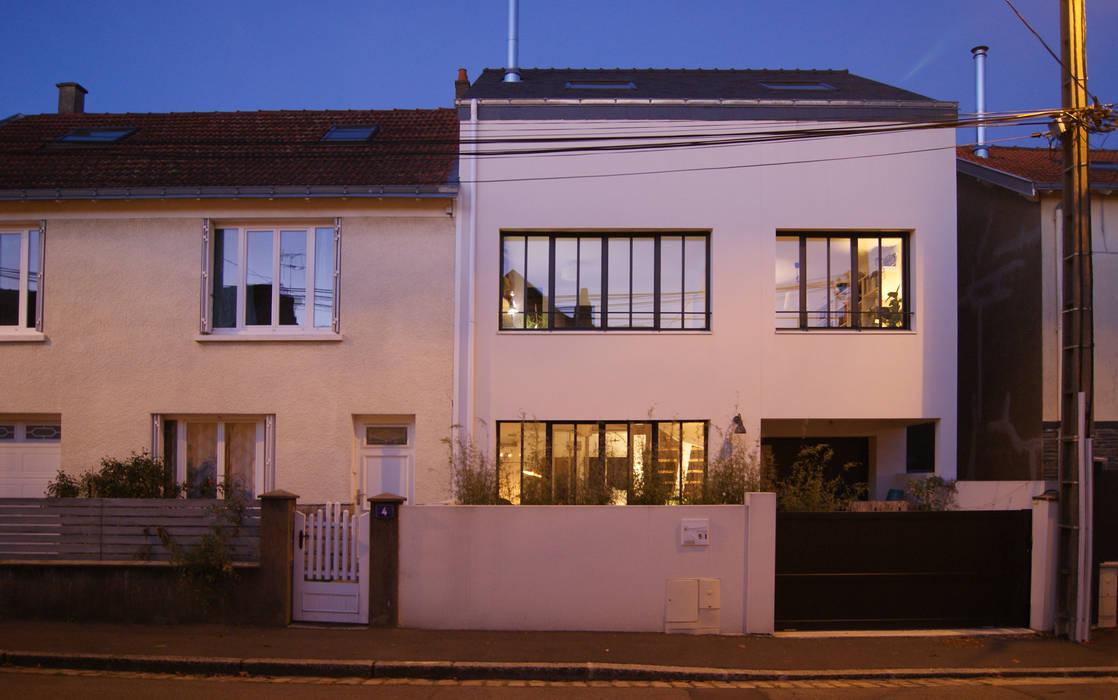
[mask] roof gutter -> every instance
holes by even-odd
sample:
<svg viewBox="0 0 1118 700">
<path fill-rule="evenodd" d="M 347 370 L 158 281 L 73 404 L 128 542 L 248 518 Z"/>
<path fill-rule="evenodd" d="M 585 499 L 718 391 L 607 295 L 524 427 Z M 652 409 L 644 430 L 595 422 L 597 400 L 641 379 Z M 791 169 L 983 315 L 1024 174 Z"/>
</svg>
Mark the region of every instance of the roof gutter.
<svg viewBox="0 0 1118 700">
<path fill-rule="evenodd" d="M 962 158 L 957 158 L 957 166 L 958 172 L 971 176 L 989 183 L 994 184 L 1021 195 L 1030 199 L 1037 199 L 1038 193 L 1036 185 L 1032 180 Z"/>
<path fill-rule="evenodd" d="M 455 198 L 459 192 L 456 184 L 423 185 L 345 186 L 330 185 L 292 186 L 214 186 L 192 187 L 127 187 L 0 189 L 0 201 L 89 200 L 129 200 L 251 198 L 271 199 L 284 198 Z"/>
</svg>

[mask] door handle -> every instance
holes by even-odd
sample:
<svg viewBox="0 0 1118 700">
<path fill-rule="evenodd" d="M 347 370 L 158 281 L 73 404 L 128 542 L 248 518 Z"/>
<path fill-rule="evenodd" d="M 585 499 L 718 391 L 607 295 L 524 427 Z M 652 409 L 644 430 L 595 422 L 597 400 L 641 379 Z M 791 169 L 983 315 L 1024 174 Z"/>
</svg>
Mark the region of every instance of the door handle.
<svg viewBox="0 0 1118 700">
<path fill-rule="evenodd" d="M 306 536 L 304 531 L 300 531 L 298 538 L 298 548 L 301 549 L 303 548 L 303 543 Z"/>
</svg>

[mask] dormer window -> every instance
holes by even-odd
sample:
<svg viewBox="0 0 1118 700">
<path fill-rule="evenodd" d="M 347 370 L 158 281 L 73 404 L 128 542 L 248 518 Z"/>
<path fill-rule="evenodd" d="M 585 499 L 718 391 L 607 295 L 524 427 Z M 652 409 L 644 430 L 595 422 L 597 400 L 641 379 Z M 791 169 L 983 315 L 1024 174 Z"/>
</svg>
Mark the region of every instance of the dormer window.
<svg viewBox="0 0 1118 700">
<path fill-rule="evenodd" d="M 771 82 L 762 82 L 761 85 L 769 90 L 778 91 L 832 91 L 836 89 L 835 87 L 826 83 L 814 81 L 775 81 Z"/>
<path fill-rule="evenodd" d="M 321 141 L 326 142 L 366 142 L 371 140 L 375 136 L 379 129 L 376 124 L 350 124 L 346 125 L 334 125 L 322 136 Z"/>
<path fill-rule="evenodd" d="M 64 143 L 87 144 L 104 144 L 117 142 L 136 131 L 134 127 L 106 127 L 104 128 L 86 128 L 74 129 L 60 137 L 58 141 Z"/>
</svg>

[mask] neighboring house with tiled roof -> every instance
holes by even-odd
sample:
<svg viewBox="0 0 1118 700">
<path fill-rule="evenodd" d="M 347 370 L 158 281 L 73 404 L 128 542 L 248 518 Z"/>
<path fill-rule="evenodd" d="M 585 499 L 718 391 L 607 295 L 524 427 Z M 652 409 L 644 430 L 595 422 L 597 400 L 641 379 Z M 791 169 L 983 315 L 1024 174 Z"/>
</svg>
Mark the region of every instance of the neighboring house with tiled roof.
<svg viewBox="0 0 1118 700">
<path fill-rule="evenodd" d="M 365 495 L 393 491 L 415 502 L 443 501 L 448 488 L 443 447 L 451 412 L 454 247 L 458 117 L 450 109 L 95 114 L 82 112 L 84 90 L 75 84 L 61 84 L 60 114 L 16 115 L 0 125 L 0 364 L 5 369 L 0 406 L 0 496 L 37 496 L 58 467 L 75 474 L 95 466 L 100 458 L 146 449 L 165 459 L 180 480 L 237 478 L 256 494 L 277 488 L 296 493 L 306 502 L 362 502 Z"/>
<path fill-rule="evenodd" d="M 959 263 L 959 345 L 960 401 L 959 472 L 962 478 L 990 480 L 1056 479 L 1056 467 L 1061 355 L 1059 336 L 1062 209 L 1062 152 L 1057 148 L 1014 148 L 991 146 L 985 159 L 962 147 L 957 152 Z M 1091 150 L 1089 165 L 1094 293 L 1095 456 L 1118 465 L 1118 150 Z"/>
</svg>

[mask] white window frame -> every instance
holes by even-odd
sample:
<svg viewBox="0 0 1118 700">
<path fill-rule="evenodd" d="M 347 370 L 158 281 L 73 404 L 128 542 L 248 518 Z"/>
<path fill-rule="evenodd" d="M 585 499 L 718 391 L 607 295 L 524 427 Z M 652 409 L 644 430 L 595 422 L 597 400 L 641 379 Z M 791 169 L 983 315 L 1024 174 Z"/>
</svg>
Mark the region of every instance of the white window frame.
<svg viewBox="0 0 1118 700">
<path fill-rule="evenodd" d="M 275 417 L 272 413 L 267 415 L 207 414 L 153 414 L 152 431 L 152 455 L 162 458 L 164 451 L 163 428 L 165 420 L 176 420 L 175 459 L 175 482 L 181 484 L 187 480 L 187 425 L 193 423 L 217 423 L 215 475 L 225 475 L 225 429 L 228 424 L 252 424 L 256 425 L 255 460 L 253 471 L 252 498 L 258 498 L 263 494 L 274 489 L 275 467 L 274 461 L 275 447 Z"/>
<path fill-rule="evenodd" d="M 256 337 L 269 340 L 300 339 L 340 339 L 339 317 L 340 303 L 341 220 L 337 217 L 332 223 L 327 221 L 272 221 L 215 223 L 208 219 L 203 221 L 203 227 L 200 334 L 214 340 L 234 336 L 240 339 Z M 306 288 L 302 323 L 280 325 L 279 321 L 280 307 L 280 240 L 283 231 L 303 231 L 306 236 L 306 260 L 304 268 Z M 271 318 L 269 324 L 247 325 L 247 235 L 248 231 L 270 231 L 272 236 L 271 301 Z M 217 232 L 225 230 L 237 230 L 237 272 L 235 326 L 228 328 L 214 328 L 214 249 Z M 314 291 L 316 287 L 316 236 L 319 229 L 333 229 L 333 256 L 331 321 L 329 326 L 315 326 Z"/>
<path fill-rule="evenodd" d="M 0 326 L 0 336 L 5 340 L 41 340 L 43 329 L 43 293 L 45 250 L 45 221 L 40 221 L 37 228 L 24 226 L 16 227 L 0 227 L 0 234 L 20 236 L 20 245 L 18 279 L 17 324 Z M 27 316 L 27 299 L 32 278 L 30 272 L 30 237 L 33 232 L 38 234 L 37 274 L 33 277 L 37 288 L 34 324 L 29 328 Z"/>
</svg>

